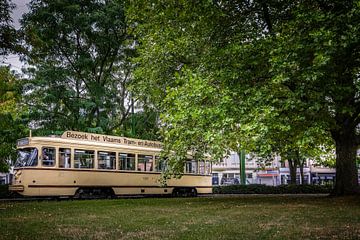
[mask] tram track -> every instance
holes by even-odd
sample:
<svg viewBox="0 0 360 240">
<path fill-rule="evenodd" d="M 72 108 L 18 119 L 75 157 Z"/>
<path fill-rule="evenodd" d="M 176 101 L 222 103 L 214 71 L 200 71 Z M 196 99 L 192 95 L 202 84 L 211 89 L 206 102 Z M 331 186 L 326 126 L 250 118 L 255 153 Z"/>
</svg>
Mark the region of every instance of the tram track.
<svg viewBox="0 0 360 240">
<path fill-rule="evenodd" d="M 83 198 L 79 199 L 70 197 L 41 197 L 6 198 L 0 198 L 0 203 L 5 202 L 18 202 L 39 201 L 64 201 L 99 200 L 104 200 L 127 199 L 151 198 L 175 198 L 168 195 L 161 196 L 141 195 L 125 195 L 123 196 L 116 196 L 112 198 Z M 245 198 L 250 197 L 275 197 L 273 196 L 282 197 L 326 197 L 330 194 L 202 194 L 195 197 L 202 198 L 222 198 L 241 197 Z M 182 198 L 194 198 L 192 197 L 179 197 Z"/>
<path fill-rule="evenodd" d="M 94 197 L 84 198 L 64 197 L 30 197 L 10 198 L 0 198 L 0 203 L 3 202 L 18 202 L 37 201 L 71 201 L 92 200 L 105 200 L 126 199 L 130 199 L 151 198 L 175 198 L 170 195 L 165 195 L 161 196 L 157 195 L 119 195 L 121 196 L 116 196 L 109 198 Z M 183 197 L 181 198 L 185 198 L 187 197 Z"/>
<path fill-rule="evenodd" d="M 83 198 L 79 199 L 75 198 L 68 197 L 70 198 L 61 198 L 51 197 L 47 197 L 37 198 L 39 197 L 34 198 L 30 197 L 24 198 L 10 198 L 0 199 L 0 203 L 5 202 L 22 202 L 41 201 L 73 201 L 92 200 L 105 200 L 124 199 L 129 199 L 144 198 L 147 196 L 119 196 L 121 197 L 107 198 Z"/>
<path fill-rule="evenodd" d="M 3 202 L 18 202 L 35 201 L 43 201 L 56 200 L 53 198 L 3 198 L 5 199 L 0 199 L 0 203 Z"/>
</svg>

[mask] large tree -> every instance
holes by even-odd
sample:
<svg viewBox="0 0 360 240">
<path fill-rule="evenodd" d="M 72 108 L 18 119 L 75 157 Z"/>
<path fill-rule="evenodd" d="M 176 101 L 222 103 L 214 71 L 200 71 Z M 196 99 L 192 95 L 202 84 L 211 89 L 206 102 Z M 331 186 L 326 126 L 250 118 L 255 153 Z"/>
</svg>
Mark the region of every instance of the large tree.
<svg viewBox="0 0 360 240">
<path fill-rule="evenodd" d="M 170 162 L 181 171 L 181 166 L 186 154 L 189 150 L 200 156 L 207 152 L 219 158 L 226 150 L 244 148 L 249 149 L 266 148 L 259 151 L 263 152 L 278 142 L 274 141 L 276 134 L 291 133 L 288 146 L 297 146 L 318 147 L 329 142 L 327 135 L 331 137 L 336 147 L 336 184 L 334 193 L 339 195 L 352 194 L 358 191 L 357 169 L 355 163 L 358 140 L 359 108 L 359 73 L 360 61 L 359 15 L 360 5 L 355 1 L 243 1 L 151 1 L 134 1 L 132 14 L 138 30 L 140 57 L 136 60 L 139 65 L 136 74 L 141 89 L 151 89 L 153 97 L 162 111 L 163 131 L 168 153 L 176 153 Z M 140 9 L 146 9 L 141 16 L 133 13 Z M 307 141 L 312 138 L 316 139 L 316 144 Z M 324 133 L 324 138 L 318 137 L 320 133 Z M 266 144 L 262 144 L 266 138 Z"/>
<path fill-rule="evenodd" d="M 0 66 L 0 172 L 7 172 L 10 164 L 16 159 L 16 139 L 23 137 L 26 131 L 26 112 L 21 105 L 21 90 L 19 78 L 15 74 L 11 72 L 9 68 L 5 66 Z M 8 54 L 19 52 L 18 35 L 12 23 L 11 13 L 15 6 L 10 0 L 2 0 L 0 3 L 0 57 L 5 59 Z"/>
<path fill-rule="evenodd" d="M 36 127 L 46 132 L 50 131 L 77 130 L 94 131 L 110 133 L 121 127 L 129 114 L 131 108 L 128 85 L 131 80 L 131 74 L 132 64 L 128 61 L 133 52 L 132 41 L 126 23 L 123 1 L 70 0 L 62 1 L 40 0 L 32 0 L 30 4 L 30 12 L 25 15 L 22 20 L 22 28 L 27 46 L 27 52 L 24 58 L 30 66 L 34 66 L 28 73 L 30 79 L 26 85 L 28 89 L 27 102 L 30 108 L 31 117 Z"/>
<path fill-rule="evenodd" d="M 9 166 L 16 158 L 16 143 L 17 139 L 24 137 L 26 133 L 26 128 L 27 118 L 26 109 L 21 103 L 21 89 L 20 82 L 19 78 L 12 73 L 8 67 L 0 67 L 0 172 L 6 172 Z"/>
<path fill-rule="evenodd" d="M 15 29 L 12 25 L 11 11 L 15 8 L 15 4 L 12 4 L 11 0 L 3 0 L 1 1 L 0 2 L 0 56 L 7 55 L 8 53 L 15 52 L 17 48 L 17 34 Z"/>
<path fill-rule="evenodd" d="M 275 47 L 272 53 L 272 68 L 277 80 L 290 91 L 297 95 L 299 100 L 306 103 L 307 107 L 305 116 L 315 122 L 322 123 L 331 135 L 336 147 L 336 175 L 335 194 L 350 194 L 358 191 L 358 170 L 356 166 L 356 156 L 360 138 L 357 128 L 360 122 L 359 80 L 360 60 L 360 40 L 359 36 L 360 6 L 357 1 L 303 1 L 293 9 L 293 18 L 283 23 L 275 40 Z"/>
</svg>

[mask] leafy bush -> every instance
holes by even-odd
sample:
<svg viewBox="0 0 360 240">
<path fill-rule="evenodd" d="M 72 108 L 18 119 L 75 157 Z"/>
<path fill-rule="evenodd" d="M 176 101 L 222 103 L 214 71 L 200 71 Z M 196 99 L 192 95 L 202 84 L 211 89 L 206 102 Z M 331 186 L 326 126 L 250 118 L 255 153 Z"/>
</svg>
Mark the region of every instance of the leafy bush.
<svg viewBox="0 0 360 240">
<path fill-rule="evenodd" d="M 7 198 L 11 196 L 12 195 L 8 190 L 8 185 L 0 185 L 0 198 Z"/>
<path fill-rule="evenodd" d="M 312 185 L 288 185 L 270 186 L 258 184 L 252 184 L 250 185 L 235 185 L 219 186 L 213 187 L 213 193 L 218 194 L 309 194 L 326 193 L 330 193 L 332 189 L 332 186 Z"/>
</svg>

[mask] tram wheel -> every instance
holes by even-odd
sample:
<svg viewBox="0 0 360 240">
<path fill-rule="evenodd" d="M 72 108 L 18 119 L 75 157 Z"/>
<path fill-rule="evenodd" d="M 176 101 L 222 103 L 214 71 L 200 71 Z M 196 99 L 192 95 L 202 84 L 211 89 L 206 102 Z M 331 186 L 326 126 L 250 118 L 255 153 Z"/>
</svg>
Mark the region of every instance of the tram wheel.
<svg viewBox="0 0 360 240">
<path fill-rule="evenodd" d="M 195 188 L 191 188 L 191 197 L 196 197 L 197 195 L 197 190 Z"/>
<path fill-rule="evenodd" d="M 75 199 L 83 199 L 84 197 L 84 190 L 80 188 L 76 191 L 76 192 L 74 196 Z"/>
<path fill-rule="evenodd" d="M 89 187 L 85 188 L 79 188 L 76 192 L 74 196 L 74 198 L 79 199 L 90 199 L 109 198 L 114 198 L 115 196 L 115 194 L 112 188 L 106 188 L 108 187 L 102 188 L 94 188 Z"/>
<path fill-rule="evenodd" d="M 172 192 L 172 197 L 181 197 L 181 195 L 179 189 L 175 188 L 174 188 Z"/>
<path fill-rule="evenodd" d="M 197 195 L 197 190 L 194 188 L 186 187 L 182 187 L 184 188 L 174 188 L 172 194 L 173 197 L 196 197 Z"/>
</svg>

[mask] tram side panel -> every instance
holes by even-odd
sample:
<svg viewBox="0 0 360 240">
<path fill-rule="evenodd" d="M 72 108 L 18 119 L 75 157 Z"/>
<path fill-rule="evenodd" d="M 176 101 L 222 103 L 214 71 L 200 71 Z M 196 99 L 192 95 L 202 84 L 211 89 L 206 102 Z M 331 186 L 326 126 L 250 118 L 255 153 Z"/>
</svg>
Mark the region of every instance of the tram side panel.
<svg viewBox="0 0 360 240">
<path fill-rule="evenodd" d="M 22 169 L 20 175 L 17 180 L 16 184 L 24 186 L 24 191 L 20 193 L 26 196 L 73 196 L 80 187 L 111 187 L 116 195 L 158 194 L 171 194 L 174 187 L 195 187 L 199 194 L 212 192 L 210 176 L 186 175 L 179 179 L 169 179 L 166 187 L 162 187 L 159 181 L 160 177 L 160 173 L 119 172 L 113 172 L 85 170 L 69 170 L 49 169 L 37 168 L 35 169 Z"/>
</svg>

